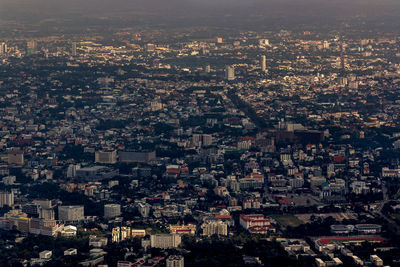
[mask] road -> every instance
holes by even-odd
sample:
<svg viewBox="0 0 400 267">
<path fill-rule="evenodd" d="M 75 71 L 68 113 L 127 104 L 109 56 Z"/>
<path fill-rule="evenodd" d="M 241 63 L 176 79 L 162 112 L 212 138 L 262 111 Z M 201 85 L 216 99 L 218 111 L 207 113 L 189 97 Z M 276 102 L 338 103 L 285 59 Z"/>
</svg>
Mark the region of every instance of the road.
<svg viewBox="0 0 400 267">
<path fill-rule="evenodd" d="M 378 205 L 374 212 L 377 215 L 386 220 L 390 227 L 392 231 L 398 234 L 400 234 L 400 225 L 398 224 L 391 218 L 382 213 L 382 210 L 385 204 L 389 202 L 390 200 L 387 193 L 387 189 L 385 185 L 385 182 L 382 181 L 382 188 L 383 196 L 383 200 L 377 203 Z"/>
</svg>

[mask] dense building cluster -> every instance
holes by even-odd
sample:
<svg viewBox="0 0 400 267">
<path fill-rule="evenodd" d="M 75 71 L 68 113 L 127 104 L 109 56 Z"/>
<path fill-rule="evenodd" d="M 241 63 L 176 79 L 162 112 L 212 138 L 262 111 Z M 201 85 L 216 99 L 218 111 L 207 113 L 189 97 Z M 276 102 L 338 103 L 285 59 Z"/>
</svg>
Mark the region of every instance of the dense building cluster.
<svg viewBox="0 0 400 267">
<path fill-rule="evenodd" d="M 400 205 L 396 199 L 400 196 L 400 134 L 399 115 L 400 57 L 399 38 L 395 35 L 356 37 L 351 33 L 341 36 L 336 32 L 324 34 L 280 30 L 276 32 L 242 32 L 226 37 L 198 38 L 187 32 L 184 39 L 179 33 L 170 33 L 172 40 L 166 41 L 162 32 L 117 32 L 112 42 L 101 36 L 9 39 L 0 44 L 0 203 L 1 211 L 0 228 L 4 237 L 2 255 L 26 242 L 34 243 L 46 237 L 67 244 L 56 248 L 40 246 L 12 260 L 25 265 L 58 263 L 88 266 L 105 263 L 114 266 L 195 266 L 203 253 L 217 244 L 233 250 L 238 265 L 267 265 L 267 261 L 281 256 L 305 266 L 398 265 Z M 251 248 L 251 244 L 277 254 L 263 254 L 262 249 Z"/>
</svg>

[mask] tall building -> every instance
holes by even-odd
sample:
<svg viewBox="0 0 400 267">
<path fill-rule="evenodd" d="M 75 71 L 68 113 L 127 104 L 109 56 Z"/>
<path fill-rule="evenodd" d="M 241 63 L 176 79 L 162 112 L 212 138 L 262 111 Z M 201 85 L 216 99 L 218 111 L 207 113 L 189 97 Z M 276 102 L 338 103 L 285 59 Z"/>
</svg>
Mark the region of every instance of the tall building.
<svg viewBox="0 0 400 267">
<path fill-rule="evenodd" d="M 58 209 L 58 216 L 59 220 L 64 221 L 79 221 L 84 219 L 84 206 L 59 206 Z"/>
<path fill-rule="evenodd" d="M 204 146 L 208 146 L 212 145 L 213 139 L 212 135 L 208 134 L 203 134 L 202 137 L 202 145 Z"/>
<path fill-rule="evenodd" d="M 104 217 L 107 218 L 114 218 L 120 216 L 121 212 L 121 206 L 118 204 L 105 204 L 104 207 Z"/>
<path fill-rule="evenodd" d="M 70 164 L 67 169 L 67 178 L 74 178 L 76 177 L 76 173 L 80 168 L 80 164 Z"/>
<path fill-rule="evenodd" d="M 138 203 L 137 206 L 139 211 L 143 218 L 144 216 L 145 218 L 149 216 L 151 208 L 151 205 L 147 203 Z"/>
<path fill-rule="evenodd" d="M 4 207 L 6 205 L 10 207 L 13 205 L 14 205 L 14 194 L 11 190 L 11 192 L 0 192 L 0 207 Z"/>
<path fill-rule="evenodd" d="M 8 51 L 7 44 L 4 42 L 3 41 L 0 45 L 0 54 L 6 54 Z"/>
<path fill-rule="evenodd" d="M 340 63 L 341 63 L 340 66 L 341 70 L 344 71 L 345 71 L 345 45 L 343 42 L 341 42 L 340 47 L 341 52 L 340 59 L 341 60 Z"/>
<path fill-rule="evenodd" d="M 323 48 L 325 49 L 329 49 L 330 47 L 330 43 L 328 41 L 324 41 L 323 44 Z"/>
<path fill-rule="evenodd" d="M 235 71 L 234 66 L 226 66 L 225 71 L 225 79 L 229 81 L 235 80 Z"/>
<path fill-rule="evenodd" d="M 206 223 L 201 226 L 201 227 L 203 230 L 203 236 L 211 236 L 215 234 L 217 235 L 221 235 L 226 236 L 227 234 L 227 224 L 221 221 L 215 221 L 207 223 Z"/>
<path fill-rule="evenodd" d="M 111 150 L 109 151 L 99 151 L 95 152 L 95 163 L 108 164 L 115 164 L 117 161 L 117 154 L 116 150 Z"/>
<path fill-rule="evenodd" d="M 266 57 L 267 56 L 263 55 L 261 57 L 260 63 L 261 67 L 261 71 L 264 72 L 266 72 Z"/>
<path fill-rule="evenodd" d="M 166 267 L 184 267 L 184 257 L 180 255 L 172 255 L 168 257 L 166 261 Z"/>
<path fill-rule="evenodd" d="M 150 239 L 151 245 L 151 247 L 156 248 L 166 249 L 169 248 L 174 248 L 178 247 L 181 243 L 181 235 L 173 234 L 157 234 L 155 235 L 151 235 Z"/>
<path fill-rule="evenodd" d="M 72 56 L 76 56 L 77 54 L 77 46 L 76 42 L 74 42 L 72 43 L 71 54 Z"/>
<path fill-rule="evenodd" d="M 27 47 L 26 54 L 29 55 L 36 53 L 37 48 L 37 44 L 36 41 L 32 40 L 32 41 L 27 42 Z"/>
</svg>

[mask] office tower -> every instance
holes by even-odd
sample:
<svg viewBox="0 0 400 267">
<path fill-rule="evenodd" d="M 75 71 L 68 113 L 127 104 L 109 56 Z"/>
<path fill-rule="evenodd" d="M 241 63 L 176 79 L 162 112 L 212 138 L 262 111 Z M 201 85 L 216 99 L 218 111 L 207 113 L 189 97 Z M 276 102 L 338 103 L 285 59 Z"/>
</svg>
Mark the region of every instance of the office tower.
<svg viewBox="0 0 400 267">
<path fill-rule="evenodd" d="M 217 41 L 218 44 L 222 44 L 223 42 L 223 38 L 221 37 L 217 37 L 216 41 Z"/>
<path fill-rule="evenodd" d="M 229 81 L 235 80 L 235 70 L 233 66 L 226 66 L 225 71 L 225 79 Z"/>
<path fill-rule="evenodd" d="M 266 72 L 266 57 L 267 56 L 263 55 L 262 54 L 260 62 L 261 66 L 261 70 L 262 72 Z"/>
<path fill-rule="evenodd" d="M 76 42 L 73 42 L 72 44 L 72 48 L 71 52 L 72 56 L 76 56 L 77 54 L 77 49 L 76 51 L 77 47 Z"/>
</svg>

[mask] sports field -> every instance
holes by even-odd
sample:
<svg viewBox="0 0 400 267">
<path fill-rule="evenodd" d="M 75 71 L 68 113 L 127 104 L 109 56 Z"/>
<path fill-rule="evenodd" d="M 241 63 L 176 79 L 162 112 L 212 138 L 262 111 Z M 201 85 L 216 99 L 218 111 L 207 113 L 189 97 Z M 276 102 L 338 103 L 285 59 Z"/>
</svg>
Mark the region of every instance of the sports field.
<svg viewBox="0 0 400 267">
<path fill-rule="evenodd" d="M 297 218 L 296 216 L 292 215 L 272 215 L 274 216 L 270 216 L 278 222 L 276 223 L 278 223 L 285 228 L 289 226 L 294 227 L 296 227 L 304 223 L 304 222 Z"/>
</svg>

